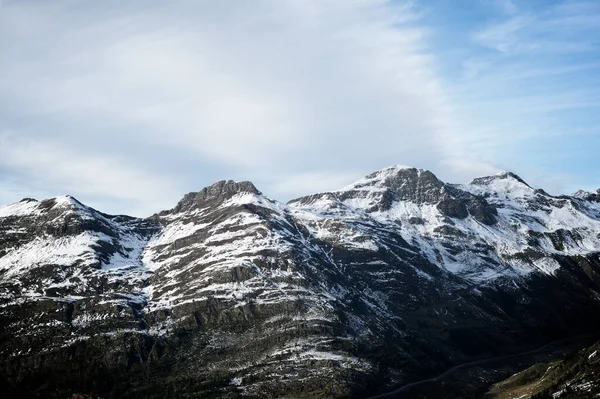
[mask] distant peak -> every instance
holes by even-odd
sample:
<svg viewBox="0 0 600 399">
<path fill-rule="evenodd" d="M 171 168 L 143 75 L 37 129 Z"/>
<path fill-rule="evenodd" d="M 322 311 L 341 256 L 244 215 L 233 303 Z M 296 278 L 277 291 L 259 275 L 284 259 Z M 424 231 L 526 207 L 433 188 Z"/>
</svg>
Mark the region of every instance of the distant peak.
<svg viewBox="0 0 600 399">
<path fill-rule="evenodd" d="M 3 207 L 3 212 L 0 212 L 0 216 L 6 216 L 11 215 L 15 216 L 34 215 L 40 215 L 49 211 L 60 214 L 65 213 L 70 213 L 83 211 L 86 212 L 90 210 L 89 208 L 70 195 L 60 196 L 39 201 L 32 198 L 25 198 L 16 203 Z"/>
<path fill-rule="evenodd" d="M 398 173 L 402 173 L 407 171 L 420 172 L 426 171 L 425 169 L 421 169 L 409 166 L 403 165 L 394 165 L 387 167 L 374 172 L 370 173 L 367 177 L 382 175 L 394 175 Z"/>
<path fill-rule="evenodd" d="M 350 197 L 357 198 L 374 195 L 381 198 L 378 200 L 380 203 L 379 209 L 383 209 L 388 208 L 393 201 L 408 201 L 416 203 L 437 203 L 444 194 L 444 190 L 445 184 L 440 180 L 431 172 L 427 170 L 404 166 L 395 165 L 390 167 L 374 172 L 366 176 L 362 179 L 345 188 L 338 193 L 343 200 Z"/>
<path fill-rule="evenodd" d="M 77 210 L 86 211 L 90 209 L 71 195 L 65 195 L 63 196 L 59 196 L 41 201 L 39 204 L 40 209 L 46 210 L 55 209 L 65 209 L 69 211 L 79 211 Z"/>
<path fill-rule="evenodd" d="M 521 177 L 514 173 L 509 171 L 501 171 L 496 174 L 496 178 L 497 177 L 501 179 L 506 179 L 511 178 L 520 182 L 521 183 L 526 185 L 530 187 L 529 184 L 524 181 Z"/>
<path fill-rule="evenodd" d="M 70 207 L 85 208 L 86 206 L 74 197 L 70 195 L 65 195 L 63 196 L 59 196 L 44 201 L 52 201 L 58 206 L 65 206 Z"/>
<path fill-rule="evenodd" d="M 50 199 L 54 200 L 57 205 L 71 205 L 75 202 L 80 203 L 75 198 L 70 195 L 63 195 L 65 196 L 60 196 Z"/>
<path fill-rule="evenodd" d="M 396 172 L 404 170 L 422 170 L 424 169 L 419 169 L 411 166 L 403 165 L 397 165 L 397 164 L 382 169 L 374 173 L 385 172 Z"/>
<path fill-rule="evenodd" d="M 586 201 L 595 202 L 600 202 L 600 190 L 599 188 L 596 192 L 592 192 L 583 190 L 579 190 L 571 195 L 574 197 L 579 198 Z"/>
<path fill-rule="evenodd" d="M 230 198 L 236 194 L 245 193 L 259 195 L 263 194 L 250 181 L 244 181 L 236 182 L 232 180 L 222 180 L 204 188 L 198 192 L 193 192 L 186 194 L 180 202 L 179 202 L 174 210 L 177 212 L 188 209 L 196 205 L 206 202 L 221 202 Z"/>
<path fill-rule="evenodd" d="M 204 188 L 198 193 L 204 199 L 227 196 L 232 194 L 243 193 L 248 193 L 260 195 L 261 193 L 254 185 L 251 181 L 242 181 L 238 182 L 231 180 L 221 180 L 209 186 Z"/>
<path fill-rule="evenodd" d="M 391 184 L 394 185 L 399 181 L 420 179 L 422 177 L 427 178 L 432 177 L 437 181 L 437 177 L 427 170 L 403 165 L 394 165 L 371 173 L 354 183 L 342 189 L 342 191 L 354 189 L 358 189 L 364 187 L 387 186 Z"/>
<path fill-rule="evenodd" d="M 578 190 L 572 194 L 573 197 L 585 199 L 587 196 L 595 194 L 591 192 L 584 190 Z"/>
<path fill-rule="evenodd" d="M 473 185 L 486 186 L 493 185 L 495 181 L 508 180 L 515 181 L 531 189 L 533 188 L 527 183 L 519 176 L 513 172 L 505 171 L 501 171 L 492 176 L 488 176 L 476 178 L 472 180 L 469 184 Z"/>
</svg>

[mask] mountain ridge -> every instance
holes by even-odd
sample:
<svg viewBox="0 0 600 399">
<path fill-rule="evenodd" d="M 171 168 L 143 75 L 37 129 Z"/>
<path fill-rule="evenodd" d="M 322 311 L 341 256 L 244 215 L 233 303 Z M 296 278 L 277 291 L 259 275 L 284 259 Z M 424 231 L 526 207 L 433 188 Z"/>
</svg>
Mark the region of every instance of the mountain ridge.
<svg viewBox="0 0 600 399">
<path fill-rule="evenodd" d="M 183 206 L 186 202 L 190 201 L 195 197 L 218 196 L 220 190 L 225 190 L 219 194 L 230 193 L 234 193 L 237 187 L 242 187 L 250 193 L 261 195 L 263 194 L 251 181 L 243 180 L 238 181 L 229 179 L 223 179 L 204 187 L 198 191 L 193 191 L 185 194 L 176 206 Z M 294 198 L 285 202 L 287 204 L 295 202 L 300 199 L 323 194 L 337 193 L 347 191 L 369 179 L 385 173 L 389 171 L 395 172 L 404 171 L 414 171 L 418 173 L 425 173 L 438 180 L 437 176 L 427 169 L 420 168 L 404 165 L 392 165 L 370 173 L 363 178 L 340 189 L 331 191 L 318 192 L 313 194 L 309 194 Z M 468 184 L 444 183 L 453 186 L 488 185 L 494 181 L 512 179 L 534 190 L 528 183 L 515 173 L 507 170 L 503 170 L 492 175 L 473 178 Z M 596 196 L 600 191 L 600 187 L 597 194 L 591 191 L 579 190 L 570 195 L 552 195 L 548 194 L 542 189 L 534 189 L 543 191 L 547 195 L 553 197 L 573 197 L 593 202 L 596 201 Z M 71 199 L 83 205 L 78 199 L 68 194 L 48 198 L 44 200 L 61 199 Z M 26 197 L 11 204 L 0 205 L 0 207 L 5 207 L 26 201 L 39 202 L 41 201 L 30 197 Z M 147 217 L 135 217 L 141 219 L 145 219 L 150 218 L 159 213 L 169 211 L 163 210 Z M 118 214 L 118 216 L 128 216 L 124 214 Z"/>
<path fill-rule="evenodd" d="M 374 172 L 342 190 L 301 197 L 284 204 L 266 197 L 251 182 L 224 180 L 187 195 L 173 207 L 145 219 L 102 214 L 70 197 L 20 202 L 0 208 L 0 344 L 2 383 L 19 393 L 32 386 L 43 396 L 55 391 L 67 396 L 73 389 L 104 397 L 146 396 L 257 397 L 287 395 L 307 397 L 359 397 L 382 391 L 460 362 L 525 348 L 541 341 L 592 329 L 600 308 L 600 207 L 594 202 L 567 196 L 555 197 L 530 187 L 516 175 L 507 173 L 477 180 L 475 185 L 446 184 L 427 170 L 395 166 Z M 104 376 L 126 375 L 119 382 Z"/>
</svg>

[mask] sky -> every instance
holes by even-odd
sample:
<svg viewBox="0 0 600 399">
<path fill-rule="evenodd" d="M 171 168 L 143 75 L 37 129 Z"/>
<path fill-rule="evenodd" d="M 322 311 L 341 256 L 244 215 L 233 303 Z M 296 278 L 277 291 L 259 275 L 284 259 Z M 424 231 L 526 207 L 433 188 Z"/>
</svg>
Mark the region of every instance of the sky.
<svg viewBox="0 0 600 399">
<path fill-rule="evenodd" d="M 283 201 L 307 194 L 338 189 L 375 170 L 398 164 L 428 169 L 447 182 L 462 183 L 503 170 L 514 171 L 531 184 L 556 195 L 600 186 L 600 1 L 566 0 L 353 0 L 155 1 L 0 0 L 0 204 L 7 204 L 25 197 L 44 198 L 68 194 L 106 213 L 146 216 L 174 206 L 183 195 L 224 179 L 249 180 L 268 196 Z"/>
</svg>

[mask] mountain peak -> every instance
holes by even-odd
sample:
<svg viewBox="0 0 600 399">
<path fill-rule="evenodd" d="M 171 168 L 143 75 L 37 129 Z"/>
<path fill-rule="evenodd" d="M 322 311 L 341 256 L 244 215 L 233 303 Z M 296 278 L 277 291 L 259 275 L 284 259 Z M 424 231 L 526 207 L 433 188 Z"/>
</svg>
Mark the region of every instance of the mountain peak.
<svg viewBox="0 0 600 399">
<path fill-rule="evenodd" d="M 521 178 L 521 177 L 514 173 L 509 171 L 502 171 L 495 174 L 495 175 L 476 178 L 472 180 L 469 184 L 472 185 L 487 186 L 491 186 L 496 185 L 497 182 L 502 181 L 506 181 L 503 183 L 514 184 L 519 184 L 525 186 L 530 189 L 533 188 Z"/>
<path fill-rule="evenodd" d="M 438 181 L 434 174 L 427 170 L 401 165 L 394 165 L 389 167 L 373 172 L 363 178 L 341 190 L 340 191 L 361 189 L 368 187 L 386 187 L 395 186 L 398 182 L 413 181 L 423 178 L 433 178 Z"/>
<path fill-rule="evenodd" d="M 60 196 L 49 199 L 54 201 L 56 205 L 63 206 L 71 206 L 75 205 L 76 206 L 83 205 L 82 203 L 72 196 L 70 195 L 62 195 L 64 196 Z"/>
<path fill-rule="evenodd" d="M 404 171 L 409 170 L 413 170 L 422 171 L 425 169 L 421 169 L 410 166 L 405 165 L 401 165 L 395 164 L 397 165 L 392 165 L 388 167 L 381 169 L 370 174 L 371 175 L 384 173 L 385 174 L 395 174 Z"/>
<path fill-rule="evenodd" d="M 370 197 L 374 195 L 381 198 L 379 200 L 380 204 L 379 209 L 387 209 L 393 201 L 408 201 L 416 203 L 435 203 L 440 200 L 445 184 L 440 180 L 430 171 L 406 166 L 395 165 L 372 173 L 360 180 L 340 191 L 340 198 L 343 200 L 350 197 L 362 197 L 366 196 Z"/>
<path fill-rule="evenodd" d="M 83 211 L 87 211 L 89 208 L 71 195 L 64 195 L 51 198 L 38 202 L 36 201 L 40 210 L 47 210 L 54 209 L 52 210 Z"/>
<path fill-rule="evenodd" d="M 222 180 L 204 188 L 198 192 L 193 192 L 186 194 L 183 198 L 177 205 L 174 210 L 178 212 L 189 209 L 197 205 L 209 202 L 221 202 L 226 200 L 237 194 L 245 193 L 257 195 L 263 194 L 249 181 L 242 181 L 238 182 L 231 180 Z"/>
<path fill-rule="evenodd" d="M 393 165 L 373 172 L 366 176 L 368 178 L 377 176 L 388 177 L 398 175 L 396 174 L 416 173 L 418 174 L 422 172 L 426 172 L 427 170 L 404 165 Z"/>
<path fill-rule="evenodd" d="M 521 177 L 514 173 L 509 171 L 500 171 L 502 172 L 498 172 L 495 176 L 500 179 L 512 179 L 517 181 L 531 188 L 532 187 L 521 178 Z"/>
<path fill-rule="evenodd" d="M 600 202 L 600 190 L 599 188 L 596 192 L 592 192 L 583 190 L 579 190 L 574 193 L 573 192 L 573 197 L 579 198 L 587 201 L 596 202 Z"/>
<path fill-rule="evenodd" d="M 222 180 L 202 189 L 200 192 L 194 193 L 197 199 L 207 200 L 217 198 L 228 198 L 234 194 L 245 193 L 260 195 L 261 193 L 254 185 L 251 181 L 242 181 L 238 182 L 231 180 Z"/>
<path fill-rule="evenodd" d="M 52 212 L 62 212 L 65 210 L 69 212 L 79 210 L 86 210 L 88 208 L 72 196 L 67 195 L 65 196 L 60 196 L 39 201 L 32 198 L 25 198 L 18 202 L 6 206 L 0 207 L 0 217 L 17 216 L 32 216 L 41 214 L 52 210 Z"/>
</svg>

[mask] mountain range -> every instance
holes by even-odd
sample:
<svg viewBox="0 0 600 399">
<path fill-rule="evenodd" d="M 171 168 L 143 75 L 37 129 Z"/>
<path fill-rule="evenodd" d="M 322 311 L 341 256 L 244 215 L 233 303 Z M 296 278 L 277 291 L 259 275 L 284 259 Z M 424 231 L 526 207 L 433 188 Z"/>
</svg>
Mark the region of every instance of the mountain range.
<svg viewBox="0 0 600 399">
<path fill-rule="evenodd" d="M 397 165 L 374 172 L 341 190 L 300 197 L 284 204 L 265 196 L 251 182 L 222 181 L 187 195 L 172 208 L 144 218 L 105 214 L 67 196 L 38 201 L 30 198 L 0 208 L 0 385 L 10 397 L 25 397 L 180 398 L 295 397 L 309 398 L 370 397 L 437 374 L 460 364 L 527 351 L 553 341 L 600 330 L 600 191 L 555 196 L 533 188 L 514 173 L 504 172 L 460 184 L 443 183 L 430 171 Z M 600 393 L 600 383 L 592 381 L 580 395 Z"/>
</svg>

